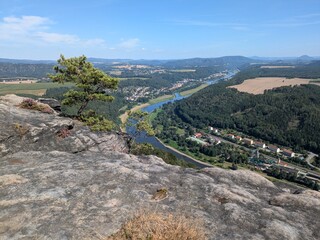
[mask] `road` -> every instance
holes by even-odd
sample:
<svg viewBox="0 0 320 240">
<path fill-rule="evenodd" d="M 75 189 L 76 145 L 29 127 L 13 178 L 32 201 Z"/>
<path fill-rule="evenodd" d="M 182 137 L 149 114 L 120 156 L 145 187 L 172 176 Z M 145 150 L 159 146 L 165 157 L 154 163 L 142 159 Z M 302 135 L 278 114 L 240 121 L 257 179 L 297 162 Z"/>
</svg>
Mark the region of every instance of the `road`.
<svg viewBox="0 0 320 240">
<path fill-rule="evenodd" d="M 320 178 L 320 176 L 319 172 L 309 169 L 293 164 L 285 161 L 281 160 L 282 162 L 286 163 L 289 167 L 297 169 L 302 172 L 312 173 Z M 233 146 L 245 148 L 244 149 L 247 151 L 251 152 L 255 149 L 251 149 L 238 144 L 227 140 L 223 138 L 208 134 L 209 136 L 213 136 L 218 139 L 222 142 L 233 145 Z M 309 154 L 307 158 L 306 159 L 307 162 L 310 167 L 315 168 L 318 170 L 320 170 L 319 168 L 317 168 L 310 163 L 311 159 L 317 155 L 311 152 L 309 152 Z M 278 159 L 265 154 L 260 153 L 260 155 L 262 155 L 266 157 L 267 158 L 277 161 Z"/>
<path fill-rule="evenodd" d="M 314 168 L 320 171 L 320 168 L 317 167 L 311 164 L 311 160 L 315 157 L 319 156 L 311 152 L 308 152 L 308 157 L 305 159 L 307 163 L 309 166 Z"/>
</svg>

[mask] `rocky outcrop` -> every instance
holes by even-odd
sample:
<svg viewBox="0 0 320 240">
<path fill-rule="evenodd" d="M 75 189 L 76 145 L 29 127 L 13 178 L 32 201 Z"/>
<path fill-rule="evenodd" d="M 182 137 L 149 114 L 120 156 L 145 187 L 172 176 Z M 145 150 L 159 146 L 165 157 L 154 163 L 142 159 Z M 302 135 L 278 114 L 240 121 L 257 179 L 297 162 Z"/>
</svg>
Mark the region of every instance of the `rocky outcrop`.
<svg viewBox="0 0 320 240">
<path fill-rule="evenodd" d="M 85 127 L 67 118 L 20 109 L 7 102 L 0 101 L 0 142 L 1 146 L 0 175 L 0 239 L 100 239 L 116 232 L 127 219 L 141 209 L 149 209 L 153 211 L 176 212 L 200 219 L 204 222 L 208 239 L 320 239 L 318 218 L 320 213 L 320 193 L 309 190 L 296 192 L 292 189 L 277 186 L 261 176 L 251 171 L 229 171 L 217 168 L 206 168 L 201 170 L 187 169 L 169 165 L 154 156 L 136 156 L 127 154 L 126 140 L 116 134 L 92 133 Z M 70 134 L 58 135 L 61 128 L 70 130 Z M 17 130 L 16 125 L 27 126 L 27 130 L 21 132 Z M 159 197 L 158 192 L 166 192 Z"/>
<path fill-rule="evenodd" d="M 89 128 L 83 126 L 78 122 L 68 118 L 59 117 L 57 114 L 47 114 L 32 110 L 27 110 L 15 107 L 24 99 L 13 95 L 3 97 L 0 101 L 0 157 L 20 151 L 22 152 L 33 151 L 62 151 L 75 153 L 85 151 L 114 151 L 127 152 L 128 149 L 126 141 L 120 134 L 116 133 L 107 134 L 91 132 Z"/>
</svg>

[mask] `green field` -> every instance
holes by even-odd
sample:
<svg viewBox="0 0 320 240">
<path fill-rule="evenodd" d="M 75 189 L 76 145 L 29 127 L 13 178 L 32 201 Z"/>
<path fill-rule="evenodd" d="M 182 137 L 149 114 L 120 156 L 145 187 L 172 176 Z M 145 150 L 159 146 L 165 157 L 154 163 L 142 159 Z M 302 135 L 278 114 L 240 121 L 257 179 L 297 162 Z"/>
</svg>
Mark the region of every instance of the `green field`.
<svg viewBox="0 0 320 240">
<path fill-rule="evenodd" d="M 311 84 L 313 82 L 318 82 L 316 83 L 320 82 L 320 78 L 316 79 L 310 79 Z"/>
<path fill-rule="evenodd" d="M 202 89 L 208 86 L 208 84 L 203 84 L 201 85 L 196 88 L 191 89 L 186 91 L 180 92 L 180 95 L 185 96 L 190 95 L 201 90 Z"/>
<path fill-rule="evenodd" d="M 153 99 L 152 99 L 148 102 L 150 105 L 155 104 L 159 102 L 160 102 L 173 99 L 174 97 L 174 95 L 164 95 L 157 98 Z"/>
<path fill-rule="evenodd" d="M 33 95 L 40 96 L 44 95 L 47 89 L 53 88 L 64 87 L 70 87 L 74 85 L 75 84 L 67 83 L 63 84 L 53 83 L 30 83 L 12 84 L 8 84 L 0 83 L 0 95 L 13 94 L 29 94 Z"/>
</svg>

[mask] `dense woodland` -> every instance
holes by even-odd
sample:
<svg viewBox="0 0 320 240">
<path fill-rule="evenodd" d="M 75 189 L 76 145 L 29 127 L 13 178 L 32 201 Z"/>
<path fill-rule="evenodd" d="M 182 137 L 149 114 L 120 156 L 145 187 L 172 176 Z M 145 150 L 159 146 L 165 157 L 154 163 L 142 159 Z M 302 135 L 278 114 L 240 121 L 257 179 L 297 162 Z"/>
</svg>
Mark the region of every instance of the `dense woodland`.
<svg viewBox="0 0 320 240">
<path fill-rule="evenodd" d="M 320 124 L 320 87 L 315 85 L 306 85 L 291 87 L 284 87 L 272 90 L 266 91 L 265 94 L 257 95 L 245 93 L 241 93 L 234 89 L 226 88 L 230 85 L 241 82 L 247 78 L 256 77 L 259 67 L 253 67 L 249 69 L 241 72 L 231 81 L 213 85 L 206 88 L 188 98 L 173 104 L 169 104 L 164 107 L 164 111 L 157 116 L 154 123 L 160 125 L 164 126 L 165 135 L 170 135 L 170 130 L 165 128 L 168 124 L 182 128 L 188 125 L 202 129 L 210 125 L 216 127 L 234 129 L 269 142 L 291 147 L 295 150 L 305 149 L 320 153 Z M 295 77 L 312 77 L 316 78 L 320 77 L 319 61 L 312 64 L 291 69 L 264 69 L 258 76 L 264 76 L 273 74 L 278 77 L 281 72 L 284 76 Z"/>
<path fill-rule="evenodd" d="M 0 61 L 0 77 L 8 78 L 13 77 L 13 78 L 20 77 L 29 77 L 40 78 L 47 77 L 48 72 L 49 73 L 53 73 L 53 64 L 33 64 L 7 63 L 1 63 Z"/>
</svg>

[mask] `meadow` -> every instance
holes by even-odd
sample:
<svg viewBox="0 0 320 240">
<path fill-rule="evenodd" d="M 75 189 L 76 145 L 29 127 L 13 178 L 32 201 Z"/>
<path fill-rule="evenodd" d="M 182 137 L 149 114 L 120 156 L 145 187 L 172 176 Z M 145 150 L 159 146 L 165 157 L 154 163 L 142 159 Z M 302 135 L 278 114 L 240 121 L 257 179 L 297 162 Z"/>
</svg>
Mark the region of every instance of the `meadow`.
<svg viewBox="0 0 320 240">
<path fill-rule="evenodd" d="M 49 82 L 51 83 L 24 83 L 14 84 L 0 83 L 0 95 L 13 94 L 29 94 L 37 96 L 41 96 L 45 94 L 46 90 L 52 88 L 66 87 L 70 87 L 74 85 L 70 83 L 61 84 L 55 83 Z"/>
</svg>

